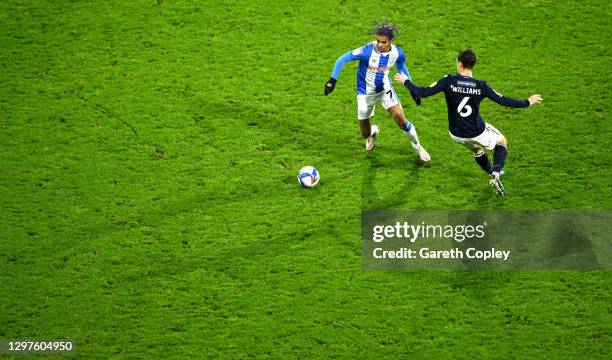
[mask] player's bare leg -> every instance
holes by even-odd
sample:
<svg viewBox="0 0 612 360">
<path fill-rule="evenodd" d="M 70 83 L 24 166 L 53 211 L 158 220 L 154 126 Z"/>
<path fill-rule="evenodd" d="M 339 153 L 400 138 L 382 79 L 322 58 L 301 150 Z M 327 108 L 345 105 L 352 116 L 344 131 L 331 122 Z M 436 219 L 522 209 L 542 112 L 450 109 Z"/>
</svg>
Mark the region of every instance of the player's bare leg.
<svg viewBox="0 0 612 360">
<path fill-rule="evenodd" d="M 379 132 L 378 125 L 371 125 L 371 118 L 366 119 L 359 119 L 360 133 L 362 137 L 366 139 L 366 150 L 370 151 L 374 148 L 375 144 L 375 137 Z"/>
<path fill-rule="evenodd" d="M 427 151 L 423 147 L 420 143 L 417 135 L 416 130 L 413 124 L 407 120 L 403 111 L 401 104 L 397 104 L 389 108 L 388 111 L 395 121 L 400 128 L 409 139 L 414 150 L 419 156 L 422 161 L 429 161 L 430 157 Z"/>
</svg>

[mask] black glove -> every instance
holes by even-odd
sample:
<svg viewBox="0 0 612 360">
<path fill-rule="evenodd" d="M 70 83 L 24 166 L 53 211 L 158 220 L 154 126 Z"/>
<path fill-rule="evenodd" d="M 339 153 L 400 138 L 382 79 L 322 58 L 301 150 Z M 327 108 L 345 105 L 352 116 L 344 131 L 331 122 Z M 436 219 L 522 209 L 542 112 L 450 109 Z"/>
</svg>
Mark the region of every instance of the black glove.
<svg viewBox="0 0 612 360">
<path fill-rule="evenodd" d="M 421 104 L 421 98 L 415 93 L 411 90 L 410 89 L 410 93 L 412 98 L 416 104 L 416 106 L 420 106 Z"/>
<path fill-rule="evenodd" d="M 332 92 L 334 90 L 335 86 L 337 80 L 332 77 L 325 83 L 324 93 L 326 96 Z"/>
</svg>

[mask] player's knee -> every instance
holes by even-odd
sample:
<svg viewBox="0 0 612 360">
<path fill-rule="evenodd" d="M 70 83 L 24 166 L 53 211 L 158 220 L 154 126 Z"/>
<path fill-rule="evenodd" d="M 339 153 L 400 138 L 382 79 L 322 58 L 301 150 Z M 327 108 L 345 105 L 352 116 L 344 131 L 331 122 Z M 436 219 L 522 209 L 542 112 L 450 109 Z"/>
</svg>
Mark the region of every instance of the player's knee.
<svg viewBox="0 0 612 360">
<path fill-rule="evenodd" d="M 507 141 L 506 137 L 502 135 L 498 140 L 497 145 L 500 145 L 507 146 Z"/>
<path fill-rule="evenodd" d="M 479 157 L 480 156 L 484 153 L 484 149 L 480 147 L 476 147 L 472 149 L 472 151 L 475 157 Z"/>
</svg>

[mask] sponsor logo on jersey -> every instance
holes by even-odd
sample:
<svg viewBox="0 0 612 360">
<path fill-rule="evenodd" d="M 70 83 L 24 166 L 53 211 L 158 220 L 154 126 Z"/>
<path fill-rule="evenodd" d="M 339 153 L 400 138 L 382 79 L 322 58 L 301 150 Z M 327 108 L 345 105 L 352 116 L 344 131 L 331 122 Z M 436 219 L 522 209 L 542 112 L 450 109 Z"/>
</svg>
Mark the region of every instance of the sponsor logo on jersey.
<svg viewBox="0 0 612 360">
<path fill-rule="evenodd" d="M 471 87 L 476 87 L 476 84 L 473 82 L 463 81 L 459 80 L 458 82 L 457 80 L 457 85 Z"/>
<path fill-rule="evenodd" d="M 368 68 L 368 70 L 379 71 L 388 71 L 392 69 L 392 66 L 375 66 L 369 65 Z"/>
</svg>

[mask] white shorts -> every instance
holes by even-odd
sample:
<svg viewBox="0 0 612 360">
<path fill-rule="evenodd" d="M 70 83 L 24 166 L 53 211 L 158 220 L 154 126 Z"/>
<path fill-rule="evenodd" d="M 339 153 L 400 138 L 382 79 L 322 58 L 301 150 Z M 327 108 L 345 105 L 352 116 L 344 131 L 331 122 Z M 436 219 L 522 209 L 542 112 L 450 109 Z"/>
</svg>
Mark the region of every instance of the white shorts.
<svg viewBox="0 0 612 360">
<path fill-rule="evenodd" d="M 503 136 L 500 131 L 489 123 L 485 123 L 486 125 L 485 129 L 483 133 L 473 138 L 463 138 L 455 136 L 449 132 L 450 136 L 454 141 L 467 147 L 471 149 L 471 150 L 477 147 L 480 147 L 492 150 L 494 149 L 498 142 L 499 138 Z"/>
<path fill-rule="evenodd" d="M 380 101 L 384 109 L 386 110 L 400 103 L 398 98 L 393 88 L 385 88 L 384 90 L 378 93 L 369 95 L 357 94 L 358 114 L 358 120 L 365 120 L 370 118 L 374 116 L 375 110 L 375 102 Z"/>
</svg>

